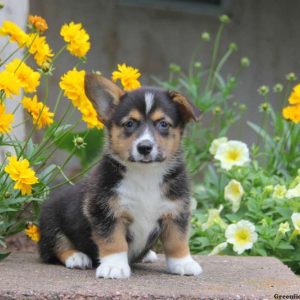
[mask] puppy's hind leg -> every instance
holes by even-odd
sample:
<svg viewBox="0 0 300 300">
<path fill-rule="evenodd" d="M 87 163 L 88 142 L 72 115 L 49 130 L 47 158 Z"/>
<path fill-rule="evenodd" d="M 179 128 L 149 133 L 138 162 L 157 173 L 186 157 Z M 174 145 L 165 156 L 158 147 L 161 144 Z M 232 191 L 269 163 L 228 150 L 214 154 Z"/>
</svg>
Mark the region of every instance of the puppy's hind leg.
<svg viewBox="0 0 300 300">
<path fill-rule="evenodd" d="M 55 251 L 57 257 L 67 268 L 71 268 L 84 269 L 92 268 L 92 261 L 89 256 L 79 251 L 77 251 L 69 240 L 64 234 L 60 233 L 57 236 Z"/>
</svg>

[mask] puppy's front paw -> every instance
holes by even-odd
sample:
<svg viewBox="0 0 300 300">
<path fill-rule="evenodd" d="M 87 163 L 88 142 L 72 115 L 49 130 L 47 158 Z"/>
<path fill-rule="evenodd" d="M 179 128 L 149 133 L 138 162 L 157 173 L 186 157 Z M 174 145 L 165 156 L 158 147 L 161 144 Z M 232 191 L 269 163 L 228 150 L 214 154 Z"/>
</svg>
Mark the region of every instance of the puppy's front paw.
<svg viewBox="0 0 300 300">
<path fill-rule="evenodd" d="M 147 254 L 146 254 L 142 260 L 143 263 L 150 263 L 154 262 L 158 260 L 157 254 L 154 251 L 150 250 L 149 250 Z"/>
<path fill-rule="evenodd" d="M 65 264 L 67 268 L 74 268 L 83 269 L 92 268 L 92 260 L 85 254 L 81 252 L 76 252 L 70 256 L 66 259 Z"/>
<path fill-rule="evenodd" d="M 126 251 L 121 253 L 118 253 L 114 254 L 104 257 L 101 258 L 101 263 L 99 267 L 97 268 L 96 273 L 96 277 L 100 278 L 99 277 L 115 279 L 122 279 L 129 278 L 130 276 L 131 271 L 128 263 L 128 259 Z"/>
<path fill-rule="evenodd" d="M 183 258 L 167 258 L 167 263 L 168 271 L 171 273 L 182 275 L 191 275 L 196 276 L 202 273 L 202 268 L 190 255 Z"/>
</svg>

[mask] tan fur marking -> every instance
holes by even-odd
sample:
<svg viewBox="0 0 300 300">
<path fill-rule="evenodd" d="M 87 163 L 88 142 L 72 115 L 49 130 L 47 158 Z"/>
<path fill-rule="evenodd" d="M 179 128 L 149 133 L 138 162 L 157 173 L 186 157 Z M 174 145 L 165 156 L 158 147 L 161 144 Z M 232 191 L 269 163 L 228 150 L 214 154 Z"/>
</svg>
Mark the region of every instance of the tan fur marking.
<svg viewBox="0 0 300 300">
<path fill-rule="evenodd" d="M 161 241 L 162 241 L 165 254 L 167 257 L 180 258 L 185 257 L 190 254 L 188 243 L 188 233 L 184 233 L 180 231 L 179 227 L 172 221 L 168 221 L 165 225 L 165 227 L 161 235 Z"/>
<path fill-rule="evenodd" d="M 181 142 L 181 129 L 179 128 L 172 128 L 171 126 L 169 134 L 167 137 L 162 137 L 159 133 L 155 133 L 155 137 L 159 144 L 162 149 L 164 149 L 164 150 L 167 155 L 167 157 L 172 157 L 178 150 L 180 146 Z"/>
<path fill-rule="evenodd" d="M 55 252 L 58 259 L 64 264 L 65 264 L 66 260 L 75 253 L 77 252 L 74 248 L 72 244 L 67 237 L 62 234 L 57 235 L 57 241 L 55 247 Z"/>
<path fill-rule="evenodd" d="M 135 109 L 131 111 L 130 112 L 128 116 L 128 117 L 133 119 L 139 121 L 142 119 L 142 115 L 141 114 L 138 110 Z"/>
<path fill-rule="evenodd" d="M 126 239 L 126 232 L 125 227 L 122 221 L 119 221 L 116 225 L 114 230 L 111 236 L 105 239 L 100 238 L 97 234 L 93 233 L 93 238 L 98 247 L 100 255 L 100 257 L 104 257 L 113 254 L 121 252 L 127 252 L 128 250 L 128 245 Z"/>
<path fill-rule="evenodd" d="M 162 109 L 156 109 L 151 115 L 150 117 L 153 122 L 157 121 L 166 117 L 166 116 Z"/>
<path fill-rule="evenodd" d="M 112 148 L 113 153 L 117 154 L 122 160 L 127 160 L 130 152 L 131 147 L 133 142 L 136 137 L 133 135 L 127 138 L 123 136 L 122 129 L 122 128 L 115 125 L 113 125 L 111 129 L 110 136 L 111 150 Z"/>
</svg>

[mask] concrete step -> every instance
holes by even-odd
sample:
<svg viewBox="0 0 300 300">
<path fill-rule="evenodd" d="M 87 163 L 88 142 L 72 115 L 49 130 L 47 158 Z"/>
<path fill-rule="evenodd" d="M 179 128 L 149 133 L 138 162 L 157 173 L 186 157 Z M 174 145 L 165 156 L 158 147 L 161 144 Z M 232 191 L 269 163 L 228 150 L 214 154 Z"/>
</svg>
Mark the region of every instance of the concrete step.
<svg viewBox="0 0 300 300">
<path fill-rule="evenodd" d="M 300 295 L 300 278 L 278 260 L 270 257 L 263 257 L 195 256 L 202 266 L 204 271 L 200 277 L 177 276 L 166 273 L 164 258 L 161 254 L 157 263 L 147 264 L 136 264 L 133 269 L 133 273 L 131 279 L 123 280 L 95 279 L 95 270 L 71 270 L 59 265 L 44 265 L 39 260 L 37 254 L 27 253 L 13 253 L 0 264 L 0 299 L 276 299 L 276 295 Z"/>
</svg>

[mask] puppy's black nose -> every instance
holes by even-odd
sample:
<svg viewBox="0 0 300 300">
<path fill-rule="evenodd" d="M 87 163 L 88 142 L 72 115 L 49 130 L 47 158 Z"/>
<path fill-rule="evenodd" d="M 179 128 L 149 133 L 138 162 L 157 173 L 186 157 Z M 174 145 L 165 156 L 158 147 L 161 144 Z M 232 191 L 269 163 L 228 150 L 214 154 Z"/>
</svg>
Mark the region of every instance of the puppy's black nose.
<svg viewBox="0 0 300 300">
<path fill-rule="evenodd" d="M 140 154 L 145 155 L 149 154 L 151 151 L 153 147 L 152 142 L 149 140 L 145 140 L 141 141 L 137 146 L 137 149 Z"/>
</svg>

